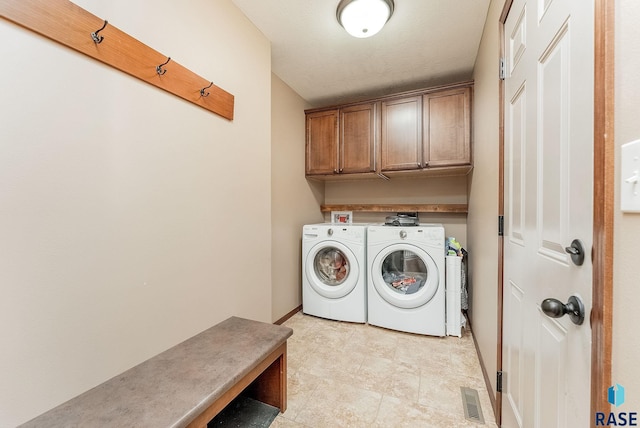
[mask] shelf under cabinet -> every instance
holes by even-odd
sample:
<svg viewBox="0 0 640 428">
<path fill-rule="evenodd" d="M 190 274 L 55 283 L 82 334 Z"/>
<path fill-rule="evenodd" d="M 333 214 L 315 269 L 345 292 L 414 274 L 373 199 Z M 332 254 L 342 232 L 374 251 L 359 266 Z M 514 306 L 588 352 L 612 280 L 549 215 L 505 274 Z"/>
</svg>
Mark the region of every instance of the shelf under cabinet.
<svg viewBox="0 0 640 428">
<path fill-rule="evenodd" d="M 412 212 L 435 213 L 464 214 L 468 213 L 468 204 L 326 204 L 321 206 L 321 212 L 342 211 L 378 212 L 387 212 L 391 213 L 400 212 Z"/>
</svg>

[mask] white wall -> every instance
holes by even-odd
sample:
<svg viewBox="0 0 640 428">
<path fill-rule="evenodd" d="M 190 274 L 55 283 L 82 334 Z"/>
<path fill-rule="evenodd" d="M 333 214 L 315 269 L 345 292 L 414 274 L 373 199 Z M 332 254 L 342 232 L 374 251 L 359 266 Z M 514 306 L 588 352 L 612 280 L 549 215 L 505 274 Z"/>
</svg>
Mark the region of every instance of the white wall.
<svg viewBox="0 0 640 428">
<path fill-rule="evenodd" d="M 271 322 L 271 296 L 271 99 L 270 44 L 229 0 L 191 0 L 188 5 L 165 0 L 150 3 L 142 0 L 75 0 L 76 3 L 235 95 L 235 119 L 231 122 L 10 23 L 0 19 L 0 56 L 3 60 L 0 84 L 0 338 L 0 426 L 15 426 L 232 315 Z"/>
<path fill-rule="evenodd" d="M 640 29 L 637 24 L 640 19 L 640 3 L 636 0 L 616 0 L 615 35 L 616 40 L 615 51 L 615 95 L 616 187 L 614 234 L 614 288 L 612 370 L 612 381 L 626 387 L 625 404 L 615 411 L 640 412 L 640 367 L 638 363 L 640 355 L 640 338 L 637 333 L 638 327 L 638 305 L 640 301 L 640 267 L 637 248 L 640 237 L 640 214 L 622 213 L 620 209 L 620 168 L 620 146 L 630 141 L 640 139 L 640 127 L 638 123 L 638 114 L 640 108 Z"/>
<path fill-rule="evenodd" d="M 272 278 L 273 290 L 272 295 L 273 321 L 277 321 L 302 303 L 301 270 L 301 233 L 303 224 L 324 222 L 320 207 L 324 199 L 324 183 L 305 180 L 305 118 L 304 109 L 310 107 L 304 100 L 280 79 L 276 75 L 272 75 Z"/>
<path fill-rule="evenodd" d="M 479 350 L 491 384 L 491 395 L 495 393 L 495 374 L 497 370 L 498 260 L 498 217 L 499 119 L 498 115 L 499 97 L 498 63 L 499 47 L 498 21 L 505 0 L 493 0 L 490 6 L 474 70 L 475 83 L 473 113 L 474 133 L 474 168 L 469 180 L 469 212 L 468 219 L 470 303 L 470 318 Z"/>
</svg>

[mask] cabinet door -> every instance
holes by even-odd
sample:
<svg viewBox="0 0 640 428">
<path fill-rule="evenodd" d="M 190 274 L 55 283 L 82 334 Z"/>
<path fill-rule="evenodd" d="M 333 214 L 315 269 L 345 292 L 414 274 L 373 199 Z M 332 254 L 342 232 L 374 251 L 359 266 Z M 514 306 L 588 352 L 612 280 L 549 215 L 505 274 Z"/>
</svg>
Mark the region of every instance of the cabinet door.
<svg viewBox="0 0 640 428">
<path fill-rule="evenodd" d="M 333 174 L 338 172 L 338 109 L 311 113 L 306 115 L 306 175 L 320 175 Z"/>
<path fill-rule="evenodd" d="M 423 166 L 435 167 L 442 166 L 471 165 L 471 143 L 470 108 L 471 88 L 460 88 L 424 95 L 424 131 Z"/>
<path fill-rule="evenodd" d="M 376 147 L 376 103 L 365 104 L 347 107 L 340 110 L 340 134 L 339 157 L 339 173 L 362 173 L 375 171 L 376 167 L 375 151 Z"/>
<path fill-rule="evenodd" d="M 382 101 L 381 107 L 382 125 L 381 142 L 381 170 L 386 171 L 420 169 L 422 165 L 422 96 L 413 96 L 399 99 Z"/>
</svg>

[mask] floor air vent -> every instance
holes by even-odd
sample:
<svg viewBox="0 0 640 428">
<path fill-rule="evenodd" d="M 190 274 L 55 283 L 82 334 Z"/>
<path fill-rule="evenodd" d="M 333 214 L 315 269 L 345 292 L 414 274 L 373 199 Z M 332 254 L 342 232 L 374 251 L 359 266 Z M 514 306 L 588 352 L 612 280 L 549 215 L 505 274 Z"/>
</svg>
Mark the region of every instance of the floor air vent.
<svg viewBox="0 0 640 428">
<path fill-rule="evenodd" d="M 471 421 L 478 422 L 484 424 L 484 420 L 477 390 L 465 387 L 461 387 L 461 391 L 464 411 L 466 419 Z"/>
</svg>

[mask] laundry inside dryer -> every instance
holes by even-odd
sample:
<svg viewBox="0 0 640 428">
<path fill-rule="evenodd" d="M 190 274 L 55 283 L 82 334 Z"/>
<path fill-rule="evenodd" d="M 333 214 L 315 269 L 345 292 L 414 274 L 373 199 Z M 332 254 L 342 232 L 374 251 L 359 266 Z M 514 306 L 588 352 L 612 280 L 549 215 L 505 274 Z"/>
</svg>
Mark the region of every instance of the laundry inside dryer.
<svg viewBox="0 0 640 428">
<path fill-rule="evenodd" d="M 396 292 L 403 294 L 412 294 L 417 292 L 424 286 L 427 276 L 427 269 L 425 264 L 418 255 L 408 250 L 399 250 L 391 253 L 385 258 L 381 266 L 382 272 L 382 278 L 389 287 Z"/>
<path fill-rule="evenodd" d="M 349 265 L 347 257 L 339 250 L 333 247 L 329 247 L 318 252 L 316 256 L 314 265 L 316 273 L 323 282 L 328 285 L 339 285 L 345 280 L 349 273 Z"/>
</svg>

